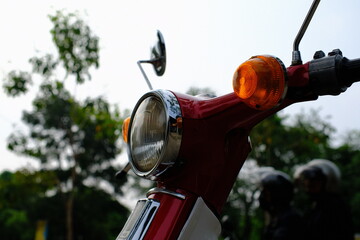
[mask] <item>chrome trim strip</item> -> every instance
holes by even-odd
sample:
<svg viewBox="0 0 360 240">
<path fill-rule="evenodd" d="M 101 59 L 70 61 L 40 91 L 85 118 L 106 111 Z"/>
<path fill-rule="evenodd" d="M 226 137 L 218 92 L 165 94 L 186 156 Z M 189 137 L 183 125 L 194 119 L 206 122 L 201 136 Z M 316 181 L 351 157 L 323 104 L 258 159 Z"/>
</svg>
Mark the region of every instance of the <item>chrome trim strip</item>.
<svg viewBox="0 0 360 240">
<path fill-rule="evenodd" d="M 140 210 L 142 212 L 139 214 L 136 213 L 135 208 L 134 210 L 128 219 L 123 229 L 115 240 L 142 240 L 144 237 L 161 203 L 153 199 L 142 199 L 138 203 L 144 202 L 144 204 Z"/>
<path fill-rule="evenodd" d="M 156 187 L 151 189 L 147 192 L 147 197 L 152 194 L 158 193 L 162 193 L 170 195 L 178 198 L 184 200 L 186 199 L 186 196 L 180 193 L 175 192 L 165 189 Z"/>
</svg>

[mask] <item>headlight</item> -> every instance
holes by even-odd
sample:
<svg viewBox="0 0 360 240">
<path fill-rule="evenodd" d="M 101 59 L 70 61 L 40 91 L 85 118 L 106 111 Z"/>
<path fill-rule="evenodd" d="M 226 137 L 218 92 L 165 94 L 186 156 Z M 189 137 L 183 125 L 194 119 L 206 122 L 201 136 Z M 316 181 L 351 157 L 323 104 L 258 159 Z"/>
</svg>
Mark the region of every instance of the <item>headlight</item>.
<svg viewBox="0 0 360 240">
<path fill-rule="evenodd" d="M 128 143 L 129 157 L 134 171 L 137 175 L 151 179 L 155 179 L 163 173 L 168 168 L 174 164 L 179 151 L 181 140 L 181 113 L 180 106 L 174 94 L 168 91 L 158 90 L 146 94 L 139 100 L 132 114 L 128 134 Z"/>
</svg>

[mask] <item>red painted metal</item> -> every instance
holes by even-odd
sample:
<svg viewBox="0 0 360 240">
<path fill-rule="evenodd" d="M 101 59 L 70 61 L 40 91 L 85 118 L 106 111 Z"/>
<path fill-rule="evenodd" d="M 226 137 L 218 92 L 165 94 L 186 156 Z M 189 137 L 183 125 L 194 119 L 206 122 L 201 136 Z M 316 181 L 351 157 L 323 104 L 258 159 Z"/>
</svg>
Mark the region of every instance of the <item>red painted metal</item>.
<svg viewBox="0 0 360 240">
<path fill-rule="evenodd" d="M 177 197 L 167 194 L 163 193 L 156 193 L 152 194 L 147 198 L 159 200 L 160 204 L 159 208 L 143 240 L 154 240 L 158 239 L 160 240 L 177 239 L 177 237 L 180 233 L 190 213 L 197 198 L 195 195 L 187 193 L 183 191 L 177 191 L 184 195 L 186 199 L 181 199 Z"/>
<path fill-rule="evenodd" d="M 166 179 L 159 183 L 161 187 L 172 188 L 176 187 L 193 193 L 202 197 L 212 210 L 218 214 L 220 214 L 222 207 L 226 200 L 241 167 L 251 149 L 248 139 L 249 133 L 252 127 L 268 116 L 291 103 L 288 101 L 280 106 L 275 110 L 265 111 L 258 111 L 250 108 L 245 104 L 234 94 L 230 94 L 217 98 L 209 100 L 196 100 L 180 94 L 175 93 L 180 104 L 183 114 L 183 132 L 182 143 L 179 154 L 178 161 L 182 162 L 182 166 L 178 167 Z"/>
<path fill-rule="evenodd" d="M 245 104 L 233 93 L 212 99 L 202 100 L 198 98 L 178 93 L 173 93 L 176 95 L 181 107 L 183 116 L 183 132 L 182 143 L 178 158 L 179 166 L 158 183 L 160 187 L 182 189 L 202 197 L 209 206 L 216 214 L 220 215 L 222 208 L 230 192 L 234 182 L 239 172 L 251 149 L 248 139 L 250 130 L 257 124 L 269 116 L 288 106 L 293 103 L 311 99 L 291 99 L 288 97 L 278 106 L 272 109 L 264 111 L 259 111 L 249 107 Z M 308 83 L 308 64 L 288 68 L 288 84 L 292 87 L 305 87 Z"/>
<path fill-rule="evenodd" d="M 288 83 L 288 87 L 303 87 L 308 85 L 309 83 L 309 61 L 308 63 L 301 65 L 297 65 L 288 67 L 287 70 L 287 75 L 289 79 Z"/>
<path fill-rule="evenodd" d="M 175 190 L 186 195 L 185 200 L 163 193 L 150 194 L 149 198 L 160 200 L 160 206 L 146 234 L 145 239 L 176 239 L 181 231 L 192 209 L 197 197 L 202 197 L 209 207 L 218 217 L 238 174 L 251 149 L 249 134 L 252 128 L 267 117 L 294 103 L 315 99 L 308 96 L 302 99 L 294 98 L 289 93 L 280 105 L 270 110 L 260 111 L 250 108 L 233 93 L 216 98 L 204 100 L 184 94 L 174 93 L 178 99 L 182 112 L 182 120 L 183 136 L 176 167 L 172 168 L 158 183 L 158 187 Z M 309 83 L 308 64 L 288 68 L 288 88 L 305 88 Z"/>
</svg>

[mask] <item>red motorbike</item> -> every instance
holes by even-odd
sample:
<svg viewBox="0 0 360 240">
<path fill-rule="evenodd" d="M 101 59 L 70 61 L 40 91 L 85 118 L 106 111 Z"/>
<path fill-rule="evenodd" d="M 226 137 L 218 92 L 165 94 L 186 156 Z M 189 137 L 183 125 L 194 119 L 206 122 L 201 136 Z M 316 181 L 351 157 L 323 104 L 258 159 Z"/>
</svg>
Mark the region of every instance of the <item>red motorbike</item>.
<svg viewBox="0 0 360 240">
<path fill-rule="evenodd" d="M 292 104 L 305 101 L 313 101 L 323 95 L 338 95 L 343 92 L 355 82 L 360 81 L 360 59 L 350 60 L 342 56 L 341 50 L 333 50 L 327 56 L 321 51 L 316 52 L 313 60 L 303 64 L 298 47 L 301 39 L 320 1 L 315 0 L 294 42 L 292 65 L 286 68 L 279 58 L 266 55 L 253 56 L 236 69 L 233 79 L 233 93 L 213 98 L 202 96 L 195 97 L 171 91 L 163 90 L 151 91 L 142 96 L 136 105 L 130 118 L 125 121 L 123 128 L 123 136 L 126 143 L 130 162 L 120 174 L 126 173 L 130 168 L 140 177 L 155 181 L 158 186 L 149 190 L 146 199 L 139 200 L 122 230 L 116 240 L 131 239 L 178 239 L 182 240 L 197 239 L 217 239 L 221 231 L 219 216 L 241 168 L 251 149 L 249 134 L 253 127 L 269 116 Z M 151 90 L 151 85 L 141 67 L 141 63 L 151 63 L 154 67 L 156 74 L 160 76 L 164 73 L 166 64 L 166 54 L 164 40 L 160 32 L 158 32 L 158 42 L 152 50 L 151 60 L 137 62 Z"/>
</svg>

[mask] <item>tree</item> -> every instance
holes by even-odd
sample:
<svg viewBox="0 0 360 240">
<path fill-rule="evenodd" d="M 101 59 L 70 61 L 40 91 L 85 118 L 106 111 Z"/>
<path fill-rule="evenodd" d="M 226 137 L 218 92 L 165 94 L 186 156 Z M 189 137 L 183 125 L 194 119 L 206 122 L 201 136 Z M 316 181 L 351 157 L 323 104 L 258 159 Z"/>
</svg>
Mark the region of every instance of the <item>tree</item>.
<svg viewBox="0 0 360 240">
<path fill-rule="evenodd" d="M 293 124 L 289 125 L 284 123 L 287 117 L 280 117 L 280 115 L 276 114 L 263 121 L 252 130 L 251 135 L 253 150 L 249 157 L 254 159 L 258 162 L 260 166 L 271 166 L 290 174 L 295 166 L 303 163 L 313 158 L 325 158 L 328 150 L 330 149 L 331 138 L 335 130 L 329 123 L 320 118 L 316 110 L 312 110 L 308 115 L 300 114 L 296 115 L 293 120 Z"/>
<path fill-rule="evenodd" d="M 222 236 L 228 237 L 232 240 L 243 239 L 256 239 L 259 235 L 263 226 L 263 220 L 260 213 L 257 208 L 257 201 L 259 181 L 257 174 L 256 174 L 259 169 L 256 161 L 250 159 L 245 162 L 228 198 L 223 211 L 222 225 L 223 231 Z"/>
<path fill-rule="evenodd" d="M 57 177 L 53 171 L 33 171 L 22 169 L 13 173 L 6 171 L 0 174 L 0 238 L 11 240 L 25 240 L 34 238 L 36 221 L 45 220 L 48 224 L 47 230 L 49 238 L 65 239 L 65 213 L 62 208 L 58 207 L 64 202 L 60 193 L 54 194 L 53 190 L 57 183 Z M 105 192 L 94 187 L 81 186 L 78 190 L 77 197 L 74 202 L 74 206 L 78 210 L 74 212 L 75 234 L 78 238 L 89 239 L 99 239 L 114 240 L 119 233 L 119 223 L 125 223 L 129 210 L 122 206 L 111 196 Z"/>
<path fill-rule="evenodd" d="M 292 175 L 295 167 L 305 163 L 315 158 L 325 158 L 333 161 L 339 166 L 343 173 L 344 196 L 346 196 L 356 214 L 359 208 L 359 197 L 354 189 L 360 190 L 359 182 L 356 178 L 356 175 L 360 174 L 357 170 L 359 165 L 359 147 L 360 135 L 352 134 L 344 144 L 339 147 L 333 147 L 331 143 L 335 129 L 327 122 L 319 117 L 315 111 L 311 111 L 308 115 L 302 114 L 295 116 L 291 124 L 286 123 L 287 117 L 276 114 L 266 119 L 254 128 L 250 135 L 253 149 L 240 172 L 238 180 L 235 183 L 224 209 L 224 225 L 233 230 L 233 239 L 260 239 L 262 229 L 264 225 L 264 218 L 261 211 L 258 208 L 257 195 L 259 191 L 256 181 L 256 169 L 262 166 L 269 166 Z M 355 226 L 360 227 L 358 222 L 354 217 Z M 246 166 L 250 162 L 251 168 Z"/>
<path fill-rule="evenodd" d="M 360 182 L 359 178 L 360 174 L 360 130 L 354 130 L 349 132 L 345 135 L 344 142 L 339 146 L 331 150 L 329 154 L 329 159 L 333 160 L 337 165 L 339 167 L 342 174 L 341 179 L 341 185 L 342 195 L 345 200 L 349 205 L 352 211 L 353 220 L 354 228 L 355 232 L 360 232 Z"/>
<path fill-rule="evenodd" d="M 56 178 L 52 172 L 44 171 L 33 172 L 26 170 L 20 170 L 14 173 L 6 171 L 0 174 L 0 234 L 0 238 L 12 240 L 13 239 L 21 240 L 32 239 L 34 236 L 35 228 L 34 224 L 37 219 L 34 217 L 39 210 L 35 206 L 40 199 L 44 197 L 46 192 L 55 186 Z"/>
<path fill-rule="evenodd" d="M 215 91 L 211 89 L 206 87 L 207 88 L 191 87 L 190 87 L 186 93 L 190 95 L 194 96 L 202 94 L 205 94 L 211 96 L 211 97 L 216 96 L 216 95 Z"/>
<path fill-rule="evenodd" d="M 118 109 L 112 106 L 103 97 L 89 98 L 83 101 L 77 100 L 75 96 L 66 89 L 66 81 L 73 79 L 76 84 L 83 84 L 86 80 L 90 80 L 91 76 L 89 71 L 91 67 L 99 67 L 99 56 L 98 37 L 93 34 L 88 26 L 75 14 L 66 14 L 59 11 L 54 15 L 49 17 L 53 25 L 51 33 L 58 55 L 47 54 L 42 57 L 33 57 L 29 61 L 32 66 L 32 72 L 14 71 L 10 72 L 4 82 L 4 90 L 10 96 L 18 96 L 27 92 L 35 77 L 40 77 L 41 83 L 37 95 L 32 103 L 33 109 L 23 113 L 22 121 L 29 127 L 29 132 L 15 132 L 9 137 L 8 147 L 11 151 L 35 158 L 41 162 L 41 169 L 54 171 L 57 179 L 56 194 L 64 201 L 67 235 L 67 239 L 72 240 L 74 236 L 74 204 L 81 193 L 80 189 L 84 189 L 85 185 L 95 186 L 105 182 L 112 192 L 120 193 L 120 183 L 113 180 L 116 170 L 112 162 L 121 150 L 117 140 L 121 134 L 122 118 Z M 59 80 L 58 75 L 62 70 L 65 74 L 64 80 Z"/>
</svg>

